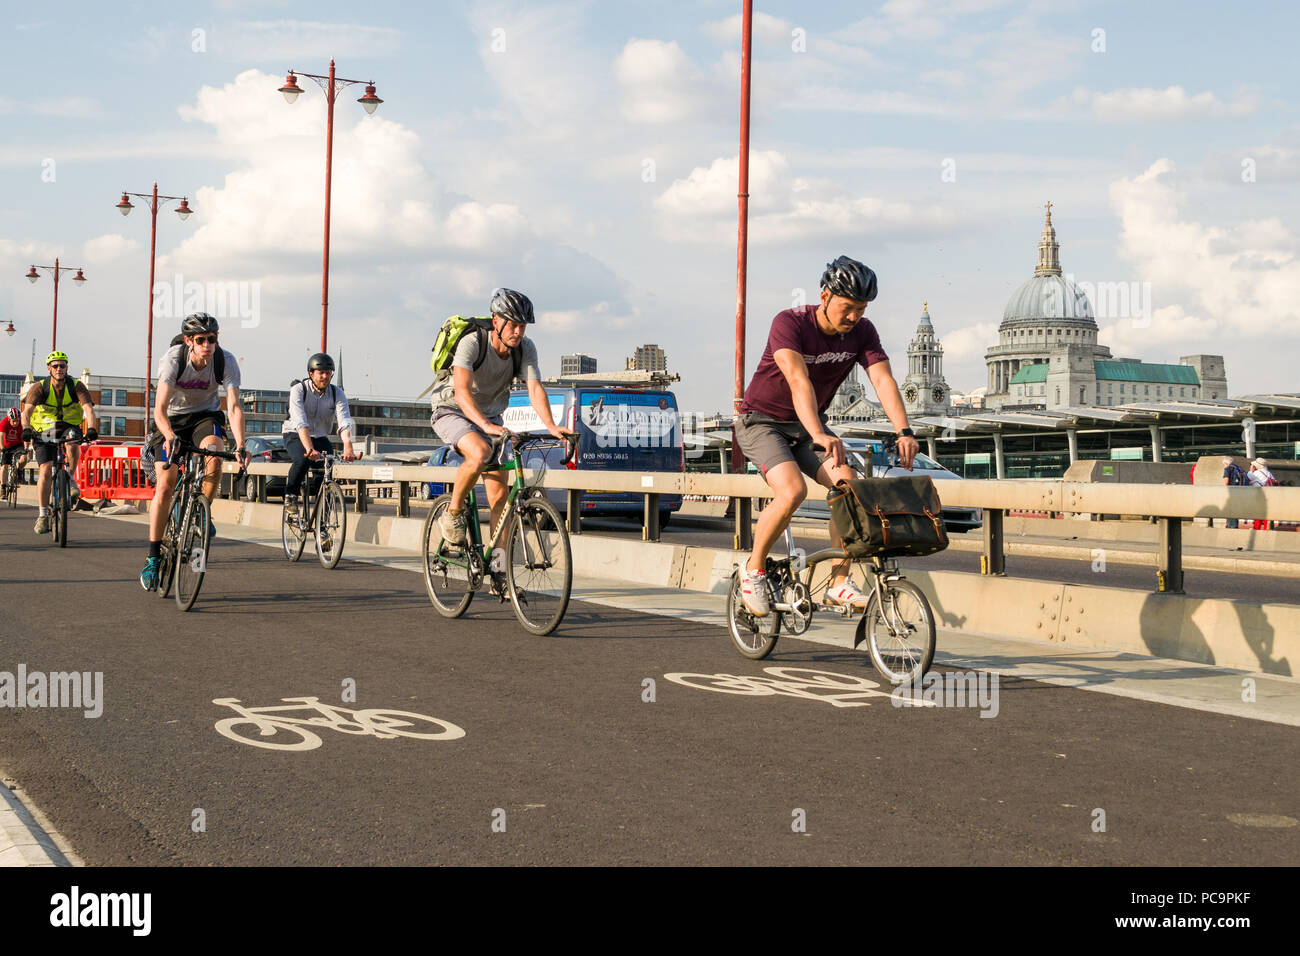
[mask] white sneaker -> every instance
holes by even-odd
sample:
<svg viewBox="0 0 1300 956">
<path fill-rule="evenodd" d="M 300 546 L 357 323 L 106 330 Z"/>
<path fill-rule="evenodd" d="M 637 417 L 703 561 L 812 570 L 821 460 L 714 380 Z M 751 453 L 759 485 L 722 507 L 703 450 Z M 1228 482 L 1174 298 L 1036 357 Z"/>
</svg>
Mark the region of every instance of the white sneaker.
<svg viewBox="0 0 1300 956">
<path fill-rule="evenodd" d="M 769 592 L 765 571 L 752 571 L 746 568 L 740 571 L 740 589 L 742 601 L 751 615 L 759 618 L 768 616 L 770 609 Z"/>
<path fill-rule="evenodd" d="M 827 604 L 847 606 L 864 610 L 868 598 L 859 591 L 850 579 L 846 579 L 841 585 L 828 589 L 825 598 Z"/>
<path fill-rule="evenodd" d="M 453 545 L 463 545 L 466 541 L 467 522 L 463 510 L 455 513 L 448 509 L 439 519 L 439 528 L 446 542 Z"/>
</svg>

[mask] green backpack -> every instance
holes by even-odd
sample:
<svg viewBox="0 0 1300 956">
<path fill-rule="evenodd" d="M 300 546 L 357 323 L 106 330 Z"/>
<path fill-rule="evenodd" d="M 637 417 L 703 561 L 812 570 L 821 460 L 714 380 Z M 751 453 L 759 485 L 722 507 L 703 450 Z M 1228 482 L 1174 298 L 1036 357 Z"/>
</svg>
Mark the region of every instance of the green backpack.
<svg viewBox="0 0 1300 956">
<path fill-rule="evenodd" d="M 431 367 L 436 372 L 436 382 L 442 382 L 450 375 L 454 356 L 457 347 L 466 334 L 473 332 L 479 336 L 479 347 L 478 356 L 473 365 L 473 370 L 477 371 L 484 361 L 489 347 L 488 337 L 492 330 L 491 318 L 455 316 L 448 317 L 441 326 L 432 349 Z M 513 377 L 518 378 L 522 364 L 522 347 L 511 348 L 513 364 Z"/>
</svg>

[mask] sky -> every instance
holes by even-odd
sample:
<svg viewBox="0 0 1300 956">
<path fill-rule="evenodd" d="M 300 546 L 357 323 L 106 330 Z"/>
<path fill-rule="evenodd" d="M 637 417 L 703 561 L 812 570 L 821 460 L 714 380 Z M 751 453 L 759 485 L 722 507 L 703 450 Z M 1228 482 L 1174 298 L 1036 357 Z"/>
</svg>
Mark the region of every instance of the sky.
<svg viewBox="0 0 1300 956">
<path fill-rule="evenodd" d="M 312 3 L 222 1 L 4 6 L 0 50 L 9 78 L 0 99 L 0 329 L 12 320 L 18 333 L 0 337 L 0 372 L 23 372 L 49 349 L 52 282 L 23 280 L 30 264 L 84 267 L 87 284 L 61 283 L 58 341 L 78 372 L 142 376 L 149 307 L 155 308 L 154 359 L 198 300 L 221 318 L 223 345 L 239 358 L 245 387 L 284 388 L 319 346 L 326 109 L 323 91 L 307 78 L 293 106 L 275 92 L 292 69 L 372 81 L 384 103 L 367 117 L 351 85 L 337 97 L 334 134 L 329 344 L 351 395 L 415 396 L 430 383 L 429 348 L 446 315 L 484 314 L 494 286 L 517 288 L 534 299 L 543 374 L 558 373 L 561 353 L 586 352 L 611 371 L 644 342 L 664 348 L 683 410 L 727 410 L 733 393 L 741 4 L 736 0 L 557 2 Z M 1101 340 L 1118 356 L 1163 363 L 1201 352 L 1225 355 L 1230 395 L 1300 391 L 1300 240 L 1297 236 L 1300 136 L 1293 48 L 1300 17 L 1296 4 L 1011 2 L 1007 0 L 757 3 L 754 33 L 746 380 L 760 358 L 773 315 L 815 297 L 824 263 L 846 253 L 876 269 L 881 293 L 869 309 L 899 381 L 924 300 L 945 350 L 945 377 L 957 392 L 980 386 L 1007 299 L 1033 273 L 1045 202 L 1051 201 L 1063 269 L 1094 294 Z M 147 193 L 157 181 L 161 194 L 187 197 L 196 214 L 182 223 L 169 202 L 159 211 L 155 291 L 149 296 L 149 213 L 143 199 L 125 220 L 114 207 L 122 191 Z"/>
</svg>

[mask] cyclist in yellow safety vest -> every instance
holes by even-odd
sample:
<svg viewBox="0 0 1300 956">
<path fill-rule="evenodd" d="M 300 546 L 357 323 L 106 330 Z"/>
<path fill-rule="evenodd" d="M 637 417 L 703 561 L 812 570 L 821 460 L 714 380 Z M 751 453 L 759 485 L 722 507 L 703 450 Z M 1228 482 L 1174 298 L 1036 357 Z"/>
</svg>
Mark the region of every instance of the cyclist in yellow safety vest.
<svg viewBox="0 0 1300 956">
<path fill-rule="evenodd" d="M 49 376 L 44 380 L 33 383 L 22 399 L 21 418 L 24 430 L 23 438 L 33 442 L 35 460 L 39 467 L 38 484 L 39 513 L 34 529 L 37 534 L 48 533 L 50 529 L 50 504 L 53 464 L 57 457 L 58 443 L 69 429 L 75 428 L 91 441 L 98 438 L 92 398 L 83 383 L 68 376 L 68 355 L 58 350 L 48 353 L 46 361 Z M 75 443 L 67 445 L 67 463 L 70 472 L 75 473 L 79 457 L 79 446 Z M 80 495 L 80 490 L 74 480 L 71 485 L 73 498 Z"/>
</svg>

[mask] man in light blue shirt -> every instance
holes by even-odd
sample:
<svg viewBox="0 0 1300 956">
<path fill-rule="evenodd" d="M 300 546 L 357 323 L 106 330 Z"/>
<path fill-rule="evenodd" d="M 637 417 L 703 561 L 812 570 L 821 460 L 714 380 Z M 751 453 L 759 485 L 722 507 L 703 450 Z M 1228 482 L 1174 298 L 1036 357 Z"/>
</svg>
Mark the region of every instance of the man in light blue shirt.
<svg viewBox="0 0 1300 956">
<path fill-rule="evenodd" d="M 331 428 L 337 421 L 338 433 L 343 442 L 343 461 L 356 460 L 359 456 L 354 453 L 352 441 L 355 433 L 347 398 L 342 388 L 330 383 L 336 368 L 333 359 L 327 354 L 317 353 L 308 360 L 307 378 L 291 387 L 289 401 L 289 416 L 282 426 L 284 444 L 292 460 L 286 484 L 285 509 L 290 517 L 296 517 L 301 486 L 310 462 L 319 461 L 323 454 L 334 450 L 329 434 Z"/>
</svg>

